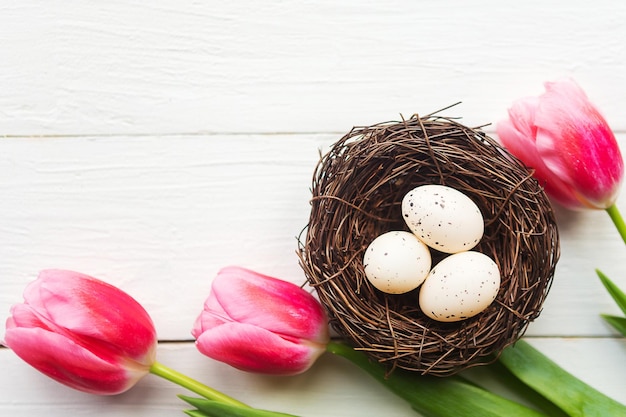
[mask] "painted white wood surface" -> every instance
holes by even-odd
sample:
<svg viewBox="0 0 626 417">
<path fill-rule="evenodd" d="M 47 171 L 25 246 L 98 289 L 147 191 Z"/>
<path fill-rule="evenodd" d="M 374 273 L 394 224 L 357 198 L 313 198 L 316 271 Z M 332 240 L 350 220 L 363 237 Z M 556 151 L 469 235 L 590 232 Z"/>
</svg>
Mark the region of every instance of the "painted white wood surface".
<svg viewBox="0 0 626 417">
<path fill-rule="evenodd" d="M 503 117 L 513 98 L 542 92 L 542 81 L 573 75 L 603 111 L 626 150 L 626 47 L 626 3 L 611 1 L 528 1 L 507 5 L 495 0 L 422 2 L 351 2 L 211 1 L 95 2 L 27 0 L 0 4 L 0 323 L 40 268 L 57 267 L 84 271 L 118 285 L 140 301 L 154 318 L 161 341 L 160 360 L 258 406 L 310 416 L 415 416 L 403 403 L 336 358 L 326 357 L 311 371 L 292 380 L 246 375 L 201 357 L 191 344 L 190 328 L 208 292 L 211 279 L 220 267 L 235 263 L 298 283 L 305 281 L 296 258 L 297 237 L 307 221 L 310 182 L 319 154 L 353 126 L 397 119 L 399 114 L 427 113 L 461 100 L 463 104 L 447 112 L 471 125 L 493 123 Z M 528 328 L 527 339 L 567 369 L 618 400 L 626 403 L 626 342 L 601 321 L 599 313 L 620 313 L 595 277 L 594 268 L 600 268 L 626 289 L 625 248 L 603 212 L 558 211 L 563 254 L 542 316 Z M 120 415 L 179 415 L 183 405 L 173 396 L 180 391 L 150 376 L 123 397 L 101 398 L 74 392 L 39 375 L 6 349 L 0 349 L 0 415 Z M 626 195 L 617 204 L 626 213 Z"/>
<path fill-rule="evenodd" d="M 512 98 L 540 91 L 541 81 L 573 74 L 603 106 L 606 116 L 620 129 L 626 127 L 622 105 L 626 100 L 626 78 L 623 41 L 626 37 L 626 4 L 612 0 L 577 0 L 506 2 L 494 0 L 394 1 L 239 1 L 235 2 L 162 0 L 145 3 L 116 0 L 105 2 L 28 0 L 0 3 L 0 75 L 3 134 L 77 134 L 215 132 L 296 132 L 341 131 L 354 124 L 368 124 L 396 117 L 398 113 L 429 112 L 460 100 L 467 104 L 462 111 L 469 124 L 484 124 L 502 116 Z"/>
<path fill-rule="evenodd" d="M 329 354 L 322 356 L 312 369 L 299 376 L 287 378 L 263 376 L 244 373 L 201 356 L 190 343 L 173 343 L 159 346 L 158 357 L 160 361 L 256 407 L 291 413 L 307 417 L 358 417 L 367 416 L 412 417 L 418 416 L 407 405 L 379 384 L 343 359 Z M 66 416 L 70 413 L 75 417 L 103 416 L 148 416 L 152 417 L 181 416 L 185 405 L 175 395 L 191 393 L 149 374 L 132 389 L 120 396 L 108 397 L 93 396 L 66 388 L 34 371 L 6 350 L 0 350 L 0 360 L 3 366 L 0 381 L 0 410 L 3 416 L 30 416 L 44 413 L 48 416 Z M 574 370 L 576 375 L 616 399 L 625 401 L 623 374 L 615 367 L 626 365 L 623 360 L 619 362 L 614 358 L 624 357 L 626 341 L 614 339 L 563 339 L 541 338 L 531 340 L 532 345 L 545 352 L 552 352 L 552 359 L 563 367 Z M 512 399 L 519 399 L 515 394 L 498 386 L 491 386 L 492 391 Z M 476 381 L 486 381 L 479 369 L 466 374 Z M 596 355 L 599 348 L 605 354 Z"/>
<path fill-rule="evenodd" d="M 296 257 L 297 237 L 308 222 L 311 178 L 321 149 L 325 149 L 339 136 L 330 134 L 310 135 L 213 135 L 127 137 L 5 138 L 0 143 L 0 195 L 4 196 L 0 209 L 0 273 L 4 287 L 0 295 L 0 311 L 5 312 L 21 295 L 22 288 L 42 269 L 51 267 L 77 270 L 97 276 L 123 288 L 140 300 L 154 317 L 160 337 L 164 340 L 185 340 L 208 292 L 211 279 L 220 268 L 232 264 L 241 265 L 300 284 L 306 280 Z M 610 336 L 613 331 L 598 317 L 600 312 L 618 312 L 617 308 L 596 277 L 594 268 L 600 268 L 618 283 L 626 286 L 625 248 L 607 215 L 601 211 L 575 213 L 559 211 L 562 254 L 554 284 L 541 319 L 530 327 L 529 335 Z M 621 208 L 626 214 L 626 196 L 618 201 Z M 626 135 L 619 135 L 622 146 L 626 149 Z"/>
</svg>

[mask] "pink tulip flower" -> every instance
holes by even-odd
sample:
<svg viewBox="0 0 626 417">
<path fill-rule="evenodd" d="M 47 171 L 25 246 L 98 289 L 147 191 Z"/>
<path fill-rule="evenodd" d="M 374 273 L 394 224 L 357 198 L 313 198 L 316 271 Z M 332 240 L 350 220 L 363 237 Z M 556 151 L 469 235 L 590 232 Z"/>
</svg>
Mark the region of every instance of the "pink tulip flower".
<svg viewBox="0 0 626 417">
<path fill-rule="evenodd" d="M 147 312 L 130 296 L 117 288 L 89 276 L 67 270 L 44 270 L 25 290 L 23 303 L 14 305 L 6 322 L 5 345 L 13 350 L 19 357 L 44 374 L 67 386 L 89 393 L 105 395 L 117 394 L 126 391 L 148 372 L 155 359 L 157 339 L 153 323 Z"/>
<path fill-rule="evenodd" d="M 228 267 L 221 270 L 213 281 L 212 290 L 204 305 L 204 309 L 195 322 L 192 334 L 197 340 L 196 344 L 199 351 L 207 356 L 245 371 L 278 375 L 293 375 L 306 371 L 324 351 L 329 340 L 327 317 L 320 303 L 309 293 L 294 284 L 238 267 Z"/>
<path fill-rule="evenodd" d="M 590 101 L 582 89 L 573 80 L 567 79 L 562 81 L 545 83 L 546 92 L 538 97 L 524 98 L 516 101 L 509 110 L 509 118 L 497 124 L 497 133 L 502 144 L 525 164 L 535 170 L 535 176 L 542 184 L 550 196 L 567 208 L 584 208 L 607 209 L 614 204 L 621 186 L 624 170 L 624 163 L 614 135 L 603 117 Z"/>
</svg>

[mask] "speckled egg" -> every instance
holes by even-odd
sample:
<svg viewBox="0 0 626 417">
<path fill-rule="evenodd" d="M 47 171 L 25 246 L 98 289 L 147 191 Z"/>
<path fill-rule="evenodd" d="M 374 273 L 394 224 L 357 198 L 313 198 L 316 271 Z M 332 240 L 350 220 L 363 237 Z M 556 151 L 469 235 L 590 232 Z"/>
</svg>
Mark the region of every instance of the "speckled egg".
<svg viewBox="0 0 626 417">
<path fill-rule="evenodd" d="M 392 294 L 400 294 L 408 292 L 418 287 L 424 280 L 430 271 L 431 261 L 430 249 L 413 234 L 405 231 L 391 231 L 381 235 L 371 242 L 364 254 L 363 261 L 365 275 L 374 287 L 381 291 Z"/>
<path fill-rule="evenodd" d="M 419 298 L 419 305 L 424 314 L 435 320 L 443 322 L 451 322 L 460 321 L 474 316 L 485 310 L 495 299 L 499 290 L 501 279 L 498 266 L 491 258 L 479 252 L 469 251 L 449 255 L 433 267 L 420 289 Z"/>
<path fill-rule="evenodd" d="M 469 250 L 475 247 L 482 238 L 484 231 L 484 221 L 479 208 L 468 196 L 453 188 L 441 185 L 431 185 L 418 186 L 405 195 L 402 202 L 402 215 L 410 230 L 421 240 L 432 248 L 445 253 L 455 253 Z"/>
</svg>

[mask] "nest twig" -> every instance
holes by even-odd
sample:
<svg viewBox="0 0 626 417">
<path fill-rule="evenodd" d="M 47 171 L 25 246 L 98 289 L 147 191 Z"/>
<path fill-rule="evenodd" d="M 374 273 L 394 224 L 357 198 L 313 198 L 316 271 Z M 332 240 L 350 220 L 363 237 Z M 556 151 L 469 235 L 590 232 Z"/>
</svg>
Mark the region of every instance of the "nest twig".
<svg viewBox="0 0 626 417">
<path fill-rule="evenodd" d="M 524 166 L 497 143 L 479 130 L 464 126 L 451 119 L 433 116 L 420 117 L 416 115 L 407 120 L 354 128 L 337 142 L 319 162 L 313 177 L 310 221 L 299 249 L 300 263 L 310 284 L 314 286 L 331 319 L 333 328 L 355 346 L 376 360 L 388 364 L 390 371 L 396 367 L 439 376 L 450 375 L 470 366 L 493 362 L 500 351 L 520 338 L 531 321 L 538 317 L 550 287 L 559 255 L 559 238 L 551 205 L 541 187 Z M 408 230 L 401 215 L 401 201 L 406 193 L 417 186 L 426 184 L 443 184 L 465 193 L 479 206 L 485 220 L 485 233 L 481 242 L 475 249 L 493 258 L 501 270 L 501 286 L 495 302 L 479 315 L 460 322 L 442 323 L 429 319 L 418 309 L 417 290 L 401 295 L 389 295 L 376 290 L 366 279 L 362 262 L 364 251 L 374 238 L 389 230 Z M 434 253 L 433 265 L 444 255 Z"/>
</svg>

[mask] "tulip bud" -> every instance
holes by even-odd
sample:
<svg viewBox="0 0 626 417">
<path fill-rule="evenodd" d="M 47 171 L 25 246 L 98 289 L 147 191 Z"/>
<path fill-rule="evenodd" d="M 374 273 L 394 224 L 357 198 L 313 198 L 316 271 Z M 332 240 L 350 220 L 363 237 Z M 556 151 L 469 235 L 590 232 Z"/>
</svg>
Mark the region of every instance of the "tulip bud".
<svg viewBox="0 0 626 417">
<path fill-rule="evenodd" d="M 509 118 L 497 124 L 497 133 L 502 144 L 525 164 L 536 171 L 534 175 L 545 188 L 547 193 L 558 202 L 568 208 L 585 208 L 606 209 L 614 204 L 620 189 L 624 171 L 624 163 L 615 137 L 604 118 L 589 100 L 583 90 L 573 81 L 569 79 L 545 84 L 546 92 L 538 97 L 526 98 L 516 101 L 509 111 Z"/>
<path fill-rule="evenodd" d="M 204 309 L 196 321 L 192 333 L 197 340 L 196 345 L 199 351 L 207 356 L 245 371 L 279 375 L 292 375 L 306 371 L 324 351 L 329 340 L 327 317 L 320 303 L 309 293 L 294 284 L 238 267 L 228 267 L 221 270 L 213 281 L 211 292 L 204 305 Z"/>
<path fill-rule="evenodd" d="M 22 359 L 41 372 L 61 383 L 81 391 L 95 394 L 110 395 L 126 391 L 148 372 L 155 359 L 157 339 L 153 323 L 147 312 L 132 297 L 120 290 L 95 278 L 75 272 L 62 270 L 45 270 L 24 290 L 24 303 L 14 305 L 6 322 L 5 345 L 10 348 Z"/>
</svg>

